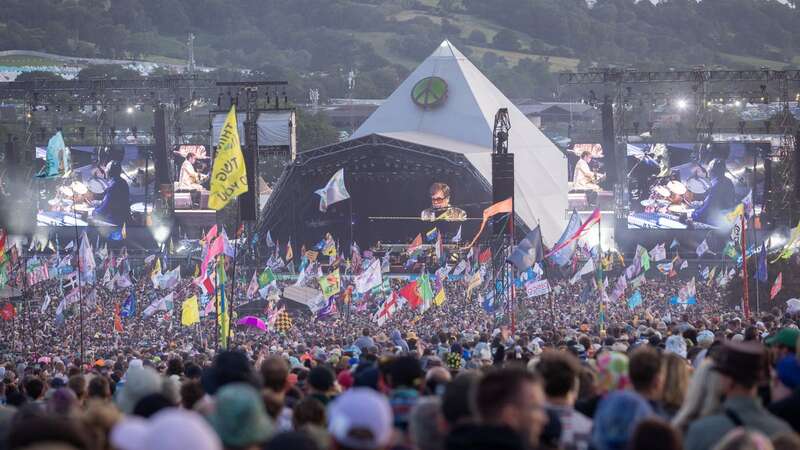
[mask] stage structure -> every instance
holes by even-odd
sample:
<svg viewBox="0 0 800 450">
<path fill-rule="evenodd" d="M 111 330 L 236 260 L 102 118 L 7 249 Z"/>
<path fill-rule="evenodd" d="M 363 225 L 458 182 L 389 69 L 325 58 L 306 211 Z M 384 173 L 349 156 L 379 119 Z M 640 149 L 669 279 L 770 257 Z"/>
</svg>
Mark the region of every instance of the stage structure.
<svg viewBox="0 0 800 450">
<path fill-rule="evenodd" d="M 474 65 L 449 42 L 445 40 L 355 132 L 350 140 L 301 153 L 281 176 L 262 214 L 259 230 L 285 242 L 289 239 L 298 246 L 315 244 L 329 231 L 340 243 L 340 250 L 351 237 L 363 247 L 377 243 L 407 244 L 419 233 L 424 233 L 435 227 L 444 235 L 447 245 L 461 227 L 464 241 L 468 242 L 476 234 L 484 209 L 493 203 L 492 174 L 495 115 L 501 108 L 507 109 L 507 120 L 515 126 L 506 130 L 508 150 L 516 159 L 510 187 L 514 194 L 517 236 L 540 221 L 546 243 L 552 244 L 563 230 L 567 196 L 566 158 Z M 350 198 L 332 205 L 324 213 L 319 210 L 320 197 L 315 194 L 340 169 L 344 169 L 344 179 Z M 483 233 L 484 242 L 491 239 L 492 233 Z M 446 210 L 445 217 L 434 212 Z"/>
</svg>

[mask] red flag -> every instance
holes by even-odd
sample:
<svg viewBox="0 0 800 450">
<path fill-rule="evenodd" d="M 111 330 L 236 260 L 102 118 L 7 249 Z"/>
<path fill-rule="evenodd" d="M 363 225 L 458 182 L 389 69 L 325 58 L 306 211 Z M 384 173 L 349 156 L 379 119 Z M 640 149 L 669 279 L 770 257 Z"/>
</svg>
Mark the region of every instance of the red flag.
<svg viewBox="0 0 800 450">
<path fill-rule="evenodd" d="M 120 333 L 124 331 L 121 320 L 120 313 L 120 306 L 118 302 L 114 307 L 114 316 L 113 314 L 114 322 L 114 331 L 116 332 L 120 332 Z"/>
<path fill-rule="evenodd" d="M 16 310 L 11 302 L 7 302 L 0 310 L 0 316 L 4 321 L 8 321 L 13 319 L 17 314 Z"/>
<path fill-rule="evenodd" d="M 413 254 L 413 252 L 417 250 L 422 244 L 422 238 L 421 234 L 418 234 L 415 238 L 409 245 L 407 249 L 407 253 L 409 254 Z"/>
<path fill-rule="evenodd" d="M 479 254 L 478 258 L 478 262 L 482 264 L 488 262 L 490 259 L 491 261 L 492 253 L 490 248 L 487 248 Z"/>
<path fill-rule="evenodd" d="M 243 235 L 245 227 L 244 228 L 244 223 L 241 223 L 239 229 L 237 230 L 236 237 L 239 238 Z"/>
<path fill-rule="evenodd" d="M 776 280 L 771 289 L 770 294 L 770 300 L 774 299 L 780 291 L 782 288 L 782 273 L 783 272 L 779 273 Z"/>
<path fill-rule="evenodd" d="M 399 290 L 399 294 L 406 299 L 410 306 L 415 309 L 422 303 L 422 299 L 419 295 L 416 280 L 411 282 Z"/>
</svg>

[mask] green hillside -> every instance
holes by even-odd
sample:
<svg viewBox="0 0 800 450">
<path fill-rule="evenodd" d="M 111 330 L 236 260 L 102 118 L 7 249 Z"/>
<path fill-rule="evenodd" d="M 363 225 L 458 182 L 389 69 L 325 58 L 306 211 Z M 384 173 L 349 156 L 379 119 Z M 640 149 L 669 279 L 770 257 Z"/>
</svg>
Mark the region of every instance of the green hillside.
<svg viewBox="0 0 800 450">
<path fill-rule="evenodd" d="M 728 67 L 783 67 L 795 65 L 800 58 L 800 34 L 796 27 L 798 11 L 773 0 L 664 0 L 655 5 L 648 1 L 622 0 L 598 0 L 591 8 L 582 0 L 80 0 L 5 0 L 0 12 L 0 50 L 36 50 L 71 56 L 146 60 L 175 63 L 187 59 L 187 34 L 195 33 L 195 55 L 199 65 L 254 70 L 258 75 L 288 79 L 291 83 L 290 95 L 296 101 L 304 101 L 309 88 L 319 88 L 322 99 L 347 95 L 346 75 L 353 69 L 358 73 L 354 97 L 385 97 L 411 69 L 447 37 L 470 58 L 508 95 L 524 97 L 549 96 L 555 85 L 554 72 L 612 65 L 644 68 L 688 67 L 700 64 Z M 0 65 L 48 65 L 42 58 L 8 57 L 0 59 Z"/>
</svg>

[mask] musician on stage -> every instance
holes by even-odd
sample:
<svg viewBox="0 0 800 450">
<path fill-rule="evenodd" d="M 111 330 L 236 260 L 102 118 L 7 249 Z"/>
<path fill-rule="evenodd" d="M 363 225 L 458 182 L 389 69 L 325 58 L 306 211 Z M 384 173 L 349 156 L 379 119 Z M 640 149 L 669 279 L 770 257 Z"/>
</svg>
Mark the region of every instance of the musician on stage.
<svg viewBox="0 0 800 450">
<path fill-rule="evenodd" d="M 121 163 L 113 160 L 108 171 L 108 176 L 110 180 L 110 185 L 106 190 L 102 201 L 99 207 L 94 210 L 93 217 L 118 225 L 122 225 L 129 221 L 130 211 L 130 196 L 128 183 L 121 176 Z"/>
<path fill-rule="evenodd" d="M 467 216 L 465 210 L 450 205 L 450 187 L 444 183 L 437 182 L 432 184 L 429 190 L 431 198 L 431 207 L 426 209 L 421 212 L 421 219 L 425 221 L 435 221 L 439 220 L 450 221 L 465 221 Z"/>
<path fill-rule="evenodd" d="M 196 160 L 196 156 L 193 152 L 188 152 L 180 170 L 179 181 L 178 188 L 182 190 L 199 191 L 205 190 L 201 184 L 209 176 L 199 173 L 195 169 L 194 164 Z"/>
<path fill-rule="evenodd" d="M 596 192 L 601 190 L 599 184 L 600 176 L 591 169 L 590 164 L 592 157 L 590 152 L 584 151 L 576 164 L 573 175 L 573 190 L 594 191 Z"/>
<path fill-rule="evenodd" d="M 722 159 L 716 159 L 712 164 L 709 171 L 711 176 L 711 186 L 707 192 L 707 195 L 701 207 L 693 212 L 691 218 L 694 221 L 710 224 L 715 224 L 719 223 L 723 213 L 728 211 L 734 207 L 737 202 L 734 184 L 729 178 L 725 176 L 726 168 L 726 162 Z"/>
</svg>

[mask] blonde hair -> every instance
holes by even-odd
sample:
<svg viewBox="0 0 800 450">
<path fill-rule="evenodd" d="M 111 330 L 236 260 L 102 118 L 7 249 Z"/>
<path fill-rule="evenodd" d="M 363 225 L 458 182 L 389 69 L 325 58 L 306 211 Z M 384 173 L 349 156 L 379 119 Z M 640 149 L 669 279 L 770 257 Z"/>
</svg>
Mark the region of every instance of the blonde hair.
<svg viewBox="0 0 800 450">
<path fill-rule="evenodd" d="M 722 392 L 721 380 L 719 374 L 713 370 L 713 363 L 711 359 L 706 358 L 695 371 L 690 380 L 683 404 L 680 409 L 676 414 L 672 421 L 673 426 L 683 431 L 687 430 L 689 423 L 699 418 L 714 414 L 721 410 Z"/>
<path fill-rule="evenodd" d="M 711 450 L 774 450 L 772 443 L 767 436 L 757 431 L 749 431 L 742 427 L 738 427 L 729 431 Z"/>
<path fill-rule="evenodd" d="M 662 401 L 666 407 L 672 410 L 677 410 L 683 405 L 688 387 L 689 383 L 689 369 L 685 359 L 673 353 L 666 353 L 664 356 L 665 375 L 664 382 L 664 391 Z"/>
</svg>

